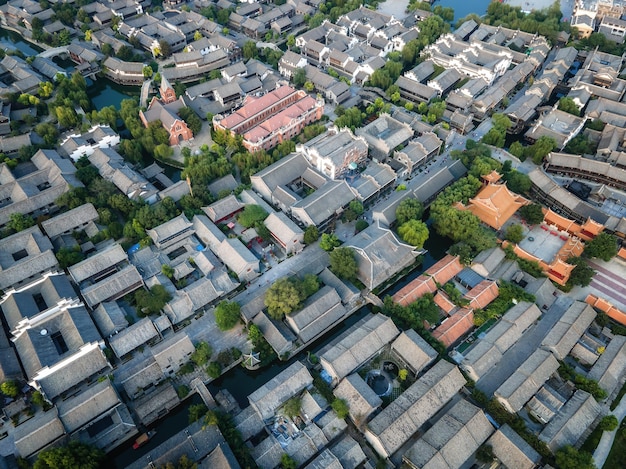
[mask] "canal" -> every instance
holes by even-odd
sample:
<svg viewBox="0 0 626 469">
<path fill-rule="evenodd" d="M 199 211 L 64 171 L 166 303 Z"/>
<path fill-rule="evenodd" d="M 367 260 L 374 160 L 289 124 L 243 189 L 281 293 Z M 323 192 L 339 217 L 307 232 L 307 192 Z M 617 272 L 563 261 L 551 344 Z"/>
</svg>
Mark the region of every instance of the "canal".
<svg viewBox="0 0 626 469">
<path fill-rule="evenodd" d="M 371 310 L 369 305 L 363 307 L 312 344 L 308 349 L 283 362 L 277 361 L 269 366 L 257 371 L 250 371 L 237 366 L 206 386 L 214 396 L 220 389 L 227 389 L 236 400 L 242 409 L 248 406 L 247 396 L 281 372 L 297 360 L 305 359 L 309 351 L 315 353 L 368 314 Z M 191 405 L 201 403 L 199 396 L 195 394 L 186 400 L 174 411 L 150 427 L 156 428 L 157 432 L 150 442 L 137 450 L 133 450 L 131 441 L 107 456 L 117 469 L 121 469 L 143 456 L 173 435 L 188 426 L 188 410 Z M 414 271 L 393 286 L 386 294 L 392 294 L 444 256 L 451 244 L 449 240 L 433 233 L 424 246 L 429 251 L 423 258 L 422 264 Z"/>
<path fill-rule="evenodd" d="M 440 5 L 443 7 L 450 7 L 454 9 L 455 16 L 454 19 L 455 22 L 460 19 L 472 13 L 482 16 L 486 14 L 487 8 L 492 0 L 436 0 L 433 6 Z"/>
<path fill-rule="evenodd" d="M 0 27 L 0 48 L 12 50 L 18 50 L 26 56 L 31 56 L 43 51 L 43 49 L 31 43 L 24 41 L 18 33 Z"/>
</svg>

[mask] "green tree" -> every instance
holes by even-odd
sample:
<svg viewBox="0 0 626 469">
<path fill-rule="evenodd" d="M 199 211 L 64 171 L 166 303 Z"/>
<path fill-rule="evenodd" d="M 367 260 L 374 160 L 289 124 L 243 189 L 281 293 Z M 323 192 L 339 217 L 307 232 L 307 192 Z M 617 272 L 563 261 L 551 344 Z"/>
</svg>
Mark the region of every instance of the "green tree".
<svg viewBox="0 0 626 469">
<path fill-rule="evenodd" d="M 420 249 L 422 248 L 429 235 L 428 227 L 424 222 L 413 219 L 404 223 L 398 227 L 398 233 L 403 241 Z"/>
<path fill-rule="evenodd" d="M 268 214 L 260 205 L 250 204 L 245 206 L 244 210 L 237 215 L 237 220 L 240 224 L 246 228 L 253 227 L 257 222 L 262 221 L 267 218 Z"/>
<path fill-rule="evenodd" d="M 605 261 L 608 261 L 617 255 L 618 247 L 618 243 L 616 237 L 608 233 L 602 232 L 593 239 L 585 244 L 584 254 L 586 257 L 599 258 Z"/>
<path fill-rule="evenodd" d="M 580 116 L 580 110 L 572 98 L 566 96 L 559 99 L 558 109 L 576 116 Z"/>
<path fill-rule="evenodd" d="M 349 207 L 358 217 L 364 213 L 364 209 L 363 205 L 360 201 L 356 200 L 354 200 L 350 202 Z"/>
<path fill-rule="evenodd" d="M 532 225 L 538 224 L 542 222 L 544 218 L 543 210 L 541 204 L 530 204 L 524 206 L 520 208 L 520 213 L 523 219 L 528 223 Z"/>
<path fill-rule="evenodd" d="M 42 82 L 39 84 L 39 88 L 38 92 L 39 96 L 43 99 L 45 99 L 49 98 L 52 94 L 54 90 L 54 86 L 51 82 L 47 81 L 46 82 Z"/>
<path fill-rule="evenodd" d="M 567 263 L 575 266 L 570 275 L 568 282 L 569 285 L 578 285 L 584 287 L 588 286 L 590 284 L 595 272 L 586 262 L 583 258 L 577 257 L 571 257 L 567 259 Z"/>
<path fill-rule="evenodd" d="M 335 248 L 330 254 L 330 268 L 334 274 L 340 278 L 350 280 L 355 279 L 358 271 L 358 266 L 356 261 L 354 249 L 347 247 L 343 248 Z"/>
<path fill-rule="evenodd" d="M 161 39 L 160 41 L 159 39 L 159 45 L 158 50 L 159 48 L 160 53 L 164 58 L 168 58 L 172 53 L 172 48 L 170 44 L 165 40 Z"/>
<path fill-rule="evenodd" d="M 136 305 L 137 305 L 139 315 L 148 315 L 157 314 L 162 310 L 166 303 L 172 299 L 172 298 L 168 291 L 162 285 L 156 284 L 149 291 L 142 289 L 137 290 L 134 296 Z"/>
<path fill-rule="evenodd" d="M 39 124 L 35 126 L 35 131 L 39 136 L 43 138 L 45 144 L 49 146 L 55 145 L 57 142 L 59 134 L 57 127 L 53 124 L 48 122 L 44 122 Z"/>
<path fill-rule="evenodd" d="M 538 165 L 542 163 L 544 158 L 552 151 L 557 147 L 556 141 L 553 138 L 545 136 L 541 136 L 535 143 L 529 147 L 527 147 L 525 153 L 527 158 L 531 158 L 533 162 Z"/>
<path fill-rule="evenodd" d="M 205 365 L 209 361 L 211 357 L 213 352 L 211 347 L 208 343 L 204 341 L 200 341 L 195 345 L 195 349 L 190 358 L 190 359 L 195 365 L 200 367 Z"/>
<path fill-rule="evenodd" d="M 319 244 L 322 249 L 326 251 L 331 251 L 337 247 L 341 245 L 341 242 L 335 234 L 330 234 L 324 233 L 321 237 L 320 244 Z"/>
<path fill-rule="evenodd" d="M 345 419 L 349 414 L 349 407 L 347 401 L 344 399 L 335 398 L 332 402 L 331 406 L 334 411 L 340 419 Z"/>
<path fill-rule="evenodd" d="M 407 198 L 400 203 L 396 209 L 396 216 L 398 224 L 402 224 L 410 220 L 421 220 L 424 212 L 424 206 L 418 199 L 414 198 Z"/>
<path fill-rule="evenodd" d="M 555 454 L 555 460 L 556 464 L 559 469 L 597 469 L 593 462 L 593 458 L 591 454 L 587 452 L 578 450 L 571 445 L 567 445 L 559 449 Z"/>
<path fill-rule="evenodd" d="M 505 239 L 513 243 L 518 243 L 522 240 L 524 236 L 523 231 L 523 227 L 518 224 L 512 224 L 507 227 L 505 234 Z"/>
<path fill-rule="evenodd" d="M 318 277 L 313 274 L 305 274 L 302 280 L 298 282 L 297 286 L 299 290 L 301 299 L 304 300 L 312 295 L 318 291 L 320 287 L 320 283 Z"/>
<path fill-rule="evenodd" d="M 209 377 L 214 378 L 218 378 L 221 374 L 221 372 L 222 368 L 220 363 L 216 361 L 212 361 L 208 366 L 206 371 Z"/>
<path fill-rule="evenodd" d="M 188 107 L 184 107 L 179 110 L 178 115 L 185 121 L 189 128 L 192 132 L 195 137 L 197 135 L 201 132 L 202 122 L 193 109 Z"/>
<path fill-rule="evenodd" d="M 220 330 L 224 331 L 232 329 L 240 320 L 240 305 L 236 301 L 231 302 L 224 300 L 218 304 L 215 310 L 215 320 Z"/>
<path fill-rule="evenodd" d="M 282 278 L 273 283 L 266 292 L 264 301 L 265 305 L 268 309 L 268 314 L 273 318 L 278 320 L 283 318 L 285 314 L 289 314 L 301 307 L 301 298 L 299 290 L 293 281 L 288 278 Z"/>
<path fill-rule="evenodd" d="M 355 233 L 358 233 L 362 231 L 368 227 L 370 225 L 369 224 L 366 220 L 360 219 L 356 221 L 355 228 Z"/>
<path fill-rule="evenodd" d="M 173 267 L 172 267 L 168 264 L 163 264 L 161 267 L 161 273 L 170 279 L 172 279 L 175 273 L 175 271 Z"/>
<path fill-rule="evenodd" d="M 75 441 L 71 441 L 68 445 L 49 449 L 43 451 L 38 455 L 32 469 L 98 469 L 104 458 L 104 452 L 99 449 L 81 442 Z"/>
<path fill-rule="evenodd" d="M 153 69 L 149 66 L 144 66 L 142 70 L 144 78 L 151 78 L 153 75 Z"/>
<path fill-rule="evenodd" d="M 528 193 L 531 187 L 532 187 L 532 183 L 529 176 L 516 170 L 511 170 L 504 174 L 504 179 L 509 189 L 514 192 L 523 194 Z"/>
<path fill-rule="evenodd" d="M 478 449 L 476 453 L 476 459 L 480 462 L 487 463 L 491 463 L 495 458 L 492 446 L 487 444 L 482 444 Z"/>
<path fill-rule="evenodd" d="M 76 264 L 84 259 L 84 256 L 79 246 L 71 247 L 63 246 L 65 247 L 60 248 L 55 255 L 59 263 L 59 266 L 64 269 L 75 264 Z"/>
<path fill-rule="evenodd" d="M 298 465 L 296 461 L 287 454 L 283 453 L 280 464 L 282 469 L 297 469 Z"/>
<path fill-rule="evenodd" d="M 510 145 L 509 150 L 510 153 L 523 161 L 525 159 L 524 154 L 524 148 L 523 146 L 520 142 L 516 141 Z"/>
<path fill-rule="evenodd" d="M 291 418 L 294 418 L 299 415 L 301 410 L 301 406 L 302 402 L 300 397 L 294 396 L 285 402 L 283 408 L 284 414 Z"/>
<path fill-rule="evenodd" d="M 208 409 L 204 402 L 199 404 L 191 405 L 188 410 L 189 424 L 193 423 L 202 419 L 206 413 Z"/>
<path fill-rule="evenodd" d="M 255 41 L 246 41 L 243 47 L 243 55 L 244 59 L 249 59 L 258 57 L 258 49 Z"/>
<path fill-rule="evenodd" d="M 299 87 L 303 87 L 307 80 L 306 77 L 306 72 L 304 68 L 297 68 L 292 77 L 292 80 L 295 86 Z"/>
<path fill-rule="evenodd" d="M 10 213 L 9 221 L 7 224 L 8 228 L 16 232 L 24 230 L 33 226 L 35 222 L 31 217 L 18 212 Z"/>
<path fill-rule="evenodd" d="M 19 387 L 16 381 L 12 380 L 5 380 L 0 386 L 0 391 L 4 394 L 9 397 L 14 398 L 18 396 L 20 391 Z"/>
<path fill-rule="evenodd" d="M 612 431 L 618 428 L 619 424 L 618 418 L 613 415 L 605 415 L 601 420 L 598 425 L 599 428 L 603 431 Z"/>
<path fill-rule="evenodd" d="M 316 226 L 314 225 L 309 225 L 305 230 L 303 238 L 304 243 L 307 245 L 313 244 L 315 242 L 319 239 L 319 232 Z"/>
</svg>

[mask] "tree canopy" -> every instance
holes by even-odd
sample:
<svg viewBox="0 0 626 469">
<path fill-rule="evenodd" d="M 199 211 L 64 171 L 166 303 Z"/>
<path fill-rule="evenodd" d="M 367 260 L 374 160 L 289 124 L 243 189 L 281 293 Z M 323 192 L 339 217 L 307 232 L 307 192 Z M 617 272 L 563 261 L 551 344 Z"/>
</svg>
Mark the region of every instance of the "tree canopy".
<svg viewBox="0 0 626 469">
<path fill-rule="evenodd" d="M 329 234 L 325 233 L 321 235 L 320 246 L 323 250 L 327 251 L 331 251 L 337 247 L 341 245 L 341 242 L 335 234 Z"/>
<path fill-rule="evenodd" d="M 424 206 L 418 199 L 414 198 L 407 198 L 400 203 L 396 209 L 396 216 L 398 224 L 403 224 L 411 220 L 419 220 L 422 218 L 424 211 Z"/>
<path fill-rule="evenodd" d="M 319 239 L 319 232 L 316 226 L 314 225 L 309 225 L 305 230 L 303 238 L 304 243 L 307 245 L 313 244 L 315 242 Z"/>
<path fill-rule="evenodd" d="M 424 222 L 413 219 L 404 223 L 398 227 L 398 233 L 403 241 L 420 249 L 421 249 L 429 236 L 428 226 Z"/>
<path fill-rule="evenodd" d="M 536 204 L 532 204 L 526 205 L 520 208 L 520 213 L 523 219 L 528 223 L 532 225 L 541 223 L 544 219 L 544 215 L 540 204 Z"/>
<path fill-rule="evenodd" d="M 618 245 L 617 238 L 609 233 L 601 232 L 592 240 L 586 243 L 584 253 L 585 257 L 599 258 L 605 261 L 608 261 L 616 255 L 618 251 Z"/>
<path fill-rule="evenodd" d="M 268 214 L 260 205 L 250 204 L 245 206 L 244 210 L 237 215 L 237 220 L 240 224 L 246 228 L 252 227 L 258 222 L 262 221 L 267 218 Z"/>
<path fill-rule="evenodd" d="M 285 315 L 300 309 L 304 300 L 319 290 L 320 285 L 317 277 L 312 274 L 307 274 L 301 279 L 297 277 L 288 278 L 286 277 L 280 279 L 270 286 L 265 295 L 265 304 L 268 309 L 268 314 L 275 319 L 281 319 Z"/>
<path fill-rule="evenodd" d="M 215 318 L 217 326 L 223 331 L 232 329 L 239 321 L 240 317 L 240 305 L 234 301 L 230 302 L 225 300 L 218 304 L 215 310 Z"/>
<path fill-rule="evenodd" d="M 40 452 L 33 466 L 33 469 L 98 469 L 104 458 L 104 453 L 99 449 L 77 441 L 72 441 L 66 446 L 48 449 Z"/>
<path fill-rule="evenodd" d="M 588 286 L 590 284 L 595 272 L 587 263 L 583 258 L 577 257 L 571 257 L 567 259 L 567 263 L 575 266 L 570 275 L 570 277 L 567 283 L 570 286 L 578 285 L 584 287 Z"/>
<path fill-rule="evenodd" d="M 555 454 L 555 458 L 556 464 L 559 469 L 597 469 L 593 462 L 593 458 L 591 454 L 587 452 L 578 450 L 572 446 L 568 445 L 559 449 Z"/>
<path fill-rule="evenodd" d="M 356 278 L 358 269 L 354 249 L 347 247 L 343 248 L 335 248 L 330 254 L 330 270 L 341 279 L 352 280 Z"/>
</svg>

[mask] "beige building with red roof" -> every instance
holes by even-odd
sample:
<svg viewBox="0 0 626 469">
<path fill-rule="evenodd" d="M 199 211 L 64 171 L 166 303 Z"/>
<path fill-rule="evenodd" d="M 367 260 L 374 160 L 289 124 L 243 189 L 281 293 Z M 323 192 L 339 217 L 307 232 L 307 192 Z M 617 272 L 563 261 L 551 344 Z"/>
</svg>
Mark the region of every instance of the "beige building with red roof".
<svg viewBox="0 0 626 469">
<path fill-rule="evenodd" d="M 486 307 L 498 297 L 499 293 L 499 289 L 497 283 L 492 280 L 483 280 L 477 285 L 465 294 L 464 297 L 470 302 L 469 307 L 475 309 L 481 309 Z"/>
<path fill-rule="evenodd" d="M 437 289 L 437 284 L 443 285 L 452 279 L 463 269 L 458 256 L 447 255 L 429 268 L 422 274 L 397 292 L 393 297 L 394 302 L 403 306 L 407 306 L 422 296 L 427 293 L 436 293 Z"/>
<path fill-rule="evenodd" d="M 438 307 L 443 310 L 445 314 L 449 316 L 452 311 L 457 307 L 450 299 L 447 294 L 443 293 L 442 291 L 438 291 L 434 296 L 433 300 Z"/>
<path fill-rule="evenodd" d="M 600 298 L 592 294 L 588 294 L 585 300 L 586 303 L 599 310 L 603 312 L 612 319 L 621 324 L 626 326 L 626 313 L 620 310 L 614 306 L 608 301 L 602 298 Z"/>
<path fill-rule="evenodd" d="M 301 90 L 297 90 L 289 86 L 283 86 L 260 97 L 249 95 L 245 98 L 243 106 L 228 116 L 216 115 L 213 119 L 214 130 L 226 130 L 243 137 L 243 145 L 250 151 L 269 150 L 285 140 L 289 140 L 300 133 L 305 126 L 320 119 L 323 113 L 323 101 L 317 100 Z"/>
<path fill-rule="evenodd" d="M 474 327 L 474 315 L 472 309 L 462 308 L 443 321 L 433 332 L 433 336 L 447 347 L 451 345 L 468 332 Z"/>
</svg>

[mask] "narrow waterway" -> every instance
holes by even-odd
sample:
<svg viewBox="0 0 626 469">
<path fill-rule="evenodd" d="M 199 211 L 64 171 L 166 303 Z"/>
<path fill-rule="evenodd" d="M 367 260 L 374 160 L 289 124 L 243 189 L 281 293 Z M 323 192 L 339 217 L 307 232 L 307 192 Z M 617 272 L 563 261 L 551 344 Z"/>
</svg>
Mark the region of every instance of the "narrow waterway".
<svg viewBox="0 0 626 469">
<path fill-rule="evenodd" d="M 9 30 L 0 27 L 0 46 L 4 49 L 16 49 L 22 52 L 24 55 L 29 56 L 35 55 L 44 50 L 31 43 L 24 41 L 19 34 Z"/>
<path fill-rule="evenodd" d="M 433 6 L 440 5 L 443 7 L 450 7 L 454 9 L 455 17 L 455 21 L 456 21 L 472 13 L 482 16 L 486 13 L 488 7 L 492 0 L 436 0 Z"/>
</svg>

